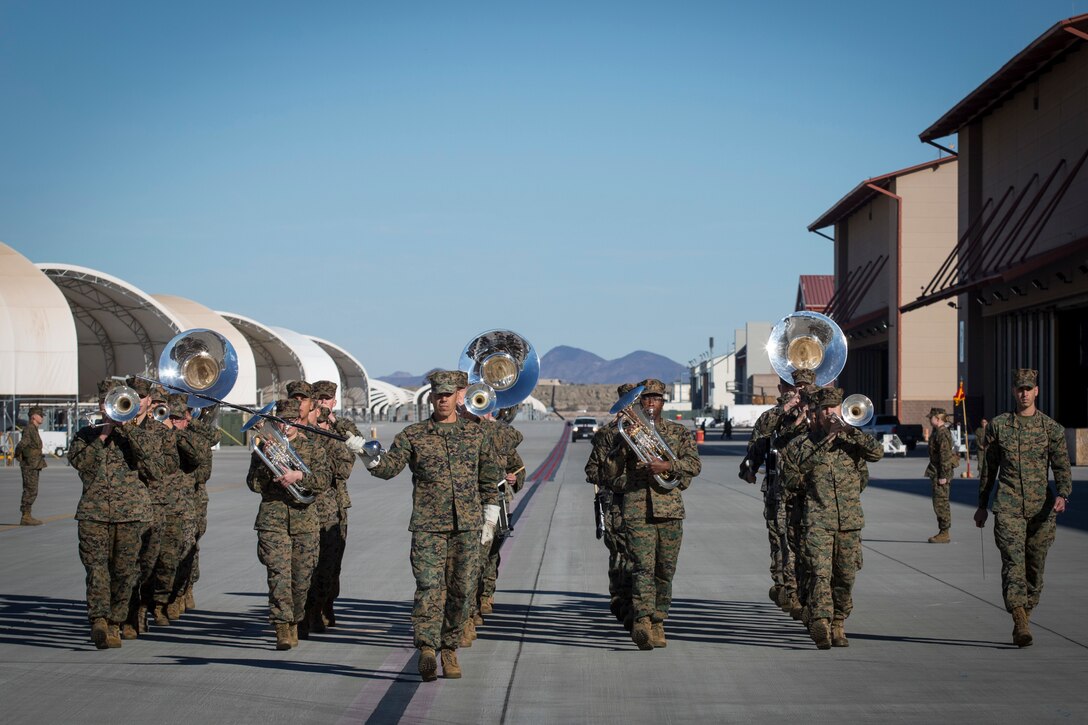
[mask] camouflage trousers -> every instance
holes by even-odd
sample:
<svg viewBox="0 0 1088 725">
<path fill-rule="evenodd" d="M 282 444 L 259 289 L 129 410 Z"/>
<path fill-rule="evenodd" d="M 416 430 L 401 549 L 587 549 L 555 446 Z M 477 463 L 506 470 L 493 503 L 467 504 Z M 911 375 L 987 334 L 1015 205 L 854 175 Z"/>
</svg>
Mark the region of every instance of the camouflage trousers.
<svg viewBox="0 0 1088 725">
<path fill-rule="evenodd" d="M 774 585 L 786 587 L 788 591 L 796 590 L 796 584 L 788 537 L 788 521 L 785 496 L 775 481 L 770 477 L 766 477 L 762 489 L 764 500 L 764 517 L 767 530 L 770 550 L 770 572 Z"/>
<path fill-rule="evenodd" d="M 186 533 L 189 545 L 178 569 L 179 590 L 184 591 L 193 586 L 200 579 L 199 560 L 199 541 L 206 532 L 207 523 L 208 498 L 205 486 L 199 486 L 195 497 L 193 516 L 190 522 L 190 531 Z"/>
<path fill-rule="evenodd" d="M 996 514 L 994 522 L 994 537 L 1001 554 L 1002 566 L 1002 589 L 1006 609 L 1011 612 L 1015 607 L 1035 608 L 1038 604 L 1043 587 L 1045 562 L 1048 551 L 1055 539 L 1056 527 L 1055 515 L 1050 506 L 1045 506 L 1041 512 L 1031 519 L 1015 515 Z"/>
<path fill-rule="evenodd" d="M 487 547 L 481 544 L 479 552 L 479 572 L 476 604 L 477 606 L 481 598 L 494 596 L 496 588 L 498 569 L 501 562 L 501 548 L 503 541 L 497 535 Z M 473 611 L 477 611 L 478 607 L 474 606 Z"/>
<path fill-rule="evenodd" d="M 805 529 L 803 521 L 805 499 L 803 494 L 794 494 L 786 498 L 786 526 L 787 542 L 792 559 L 792 566 L 787 570 L 786 587 L 789 594 L 796 594 L 802 606 L 807 602 L 811 579 L 811 568 L 808 563 L 805 548 Z"/>
<path fill-rule="evenodd" d="M 124 622 L 128 614 L 131 601 L 140 581 L 140 554 L 148 524 L 144 522 L 107 523 L 81 520 L 78 524 L 78 542 L 80 558 L 86 570 L 86 594 L 89 620 L 104 618 L 114 623 Z"/>
<path fill-rule="evenodd" d="M 413 532 L 410 560 L 416 584 L 412 618 L 415 635 L 415 646 L 454 650 L 458 648 L 464 624 L 469 616 L 479 574 L 478 570 L 480 530 L 449 532 Z"/>
<path fill-rule="evenodd" d="M 949 501 L 951 484 L 951 479 L 944 486 L 938 483 L 939 478 L 931 477 L 931 489 L 933 510 L 937 519 L 939 530 L 944 531 L 950 530 L 952 523 L 950 505 Z"/>
<path fill-rule="evenodd" d="M 298 623 L 303 619 L 312 577 L 317 560 L 319 534 L 315 532 L 290 534 L 286 532 L 259 530 L 258 535 L 258 559 L 266 567 L 269 592 L 270 620 L 273 624 L 280 623 Z"/>
<path fill-rule="evenodd" d="M 323 524 L 319 536 L 319 552 L 308 596 L 306 608 L 311 614 L 318 614 L 335 599 L 339 592 L 339 579 L 346 540 L 347 526 L 346 519 L 330 523 Z"/>
<path fill-rule="evenodd" d="M 32 468 L 21 466 L 22 488 L 22 493 L 20 506 L 20 510 L 23 514 L 29 512 L 38 495 L 40 470 Z"/>
<path fill-rule="evenodd" d="M 623 512 L 623 493 L 613 493 L 612 502 L 605 514 L 605 524 L 604 541 L 609 553 L 608 575 L 609 579 L 609 592 L 612 598 L 617 598 L 629 604 L 632 597 L 632 576 L 631 559 L 627 547 L 627 535 Z"/>
<path fill-rule="evenodd" d="M 146 605 L 166 605 L 175 597 L 179 590 L 179 568 L 186 552 L 186 539 L 185 514 L 166 511 L 166 506 L 156 505 L 153 508 L 153 518 L 140 559 L 142 598 Z"/>
<path fill-rule="evenodd" d="M 631 517 L 626 519 L 627 543 L 632 565 L 632 606 L 635 619 L 649 617 L 655 622 L 660 622 L 667 618 L 672 599 L 672 585 L 682 541 L 683 519 L 657 519 L 648 516 L 641 520 Z"/>
<path fill-rule="evenodd" d="M 808 606 L 813 619 L 846 619 L 852 611 L 852 591 L 857 573 L 862 567 L 861 530 L 836 531 L 819 528 L 808 528 L 806 534 L 806 554 L 811 570 L 811 584 Z"/>
</svg>

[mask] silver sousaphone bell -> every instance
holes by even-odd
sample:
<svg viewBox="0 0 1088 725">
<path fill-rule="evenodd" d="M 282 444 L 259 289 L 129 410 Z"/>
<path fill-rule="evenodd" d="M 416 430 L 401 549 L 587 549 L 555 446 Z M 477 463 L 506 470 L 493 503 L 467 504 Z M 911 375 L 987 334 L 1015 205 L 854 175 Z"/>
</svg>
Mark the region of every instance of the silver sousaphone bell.
<svg viewBox="0 0 1088 725">
<path fill-rule="evenodd" d="M 214 400 L 205 400 L 193 393 L 221 400 L 231 391 L 237 379 L 239 367 L 236 350 L 226 337 L 210 329 L 196 328 L 181 332 L 169 341 L 160 356 L 158 364 L 159 381 L 168 388 L 189 393 L 187 404 L 189 408 L 200 408 L 216 404 Z"/>
<path fill-rule="evenodd" d="M 794 370 L 808 369 L 815 371 L 815 385 L 825 386 L 837 378 L 845 365 L 848 354 L 847 340 L 841 329 L 831 318 L 816 312 L 800 311 L 787 316 L 778 322 L 773 329 L 766 345 L 766 349 L 771 365 L 780 378 L 792 383 Z"/>
<path fill-rule="evenodd" d="M 527 339 L 512 331 L 497 329 L 481 333 L 467 344 L 460 357 L 458 368 L 467 373 L 470 386 L 466 393 L 465 406 L 468 411 L 479 416 L 499 410 L 517 406 L 531 394 L 539 377 L 539 358 L 533 346 Z M 472 407 L 478 403 L 483 413 L 477 412 Z"/>
</svg>

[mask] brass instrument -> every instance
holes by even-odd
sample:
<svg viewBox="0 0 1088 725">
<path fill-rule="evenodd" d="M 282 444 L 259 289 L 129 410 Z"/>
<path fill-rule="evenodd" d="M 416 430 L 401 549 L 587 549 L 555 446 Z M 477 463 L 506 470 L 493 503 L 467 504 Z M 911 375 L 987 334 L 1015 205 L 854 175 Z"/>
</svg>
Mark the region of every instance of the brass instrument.
<svg viewBox="0 0 1088 725">
<path fill-rule="evenodd" d="M 216 400 L 228 394 L 237 379 L 239 365 L 234 347 L 224 336 L 212 330 L 201 328 L 194 328 L 180 333 L 169 341 L 160 356 L 158 364 L 159 382 L 168 389 L 184 391 L 189 394 L 187 405 L 191 408 L 200 408 L 215 404 Z"/>
<path fill-rule="evenodd" d="M 497 410 L 497 394 L 491 386 L 482 382 L 478 382 L 469 386 L 466 390 L 464 404 L 465 410 L 476 417 L 483 417 Z"/>
<path fill-rule="evenodd" d="M 140 405 L 140 397 L 134 389 L 124 384 L 118 384 L 104 397 L 104 411 L 106 416 L 115 423 L 124 423 L 134 419 L 139 415 Z"/>
<path fill-rule="evenodd" d="M 866 396 L 862 394 L 852 394 L 845 399 L 840 408 L 840 416 L 843 421 L 848 424 L 855 427 L 863 427 L 871 420 L 874 414 L 874 407 L 872 401 Z"/>
<path fill-rule="evenodd" d="M 646 414 L 638 403 L 645 386 L 638 386 L 619 399 L 610 409 L 610 413 L 616 416 L 618 432 L 639 459 L 646 465 L 655 460 L 676 462 L 677 458 L 675 454 L 657 431 L 653 421 Z M 652 476 L 663 489 L 670 490 L 676 487 L 680 481 L 671 470 L 663 474 Z"/>
<path fill-rule="evenodd" d="M 512 331 L 497 329 L 484 332 L 471 340 L 464 349 L 459 360 L 458 369 L 467 373 L 470 386 L 466 394 L 466 410 L 480 416 L 507 408 L 515 407 L 529 396 L 535 387 L 539 376 L 539 358 L 533 346 L 527 339 Z M 493 407 L 483 413 L 475 413 L 470 406 L 470 394 L 483 404 L 485 397 L 493 397 Z M 492 395 L 487 392 L 488 387 Z"/>
<path fill-rule="evenodd" d="M 160 404 L 152 410 L 152 415 L 154 419 L 160 422 L 165 422 L 170 416 L 170 408 L 165 404 Z"/>
<path fill-rule="evenodd" d="M 816 386 L 825 386 L 837 378 L 845 365 L 848 353 L 848 347 L 845 335 L 840 328 L 831 318 L 816 312 L 799 311 L 785 317 L 776 324 L 766 344 L 766 349 L 771 365 L 780 378 L 792 383 L 794 371 L 802 369 L 814 370 Z"/>
<path fill-rule="evenodd" d="M 243 432 L 254 429 L 256 434 L 251 443 L 251 448 L 273 474 L 273 478 L 280 478 L 293 470 L 298 470 L 309 476 L 311 471 L 296 453 L 283 433 L 265 417 L 274 408 L 275 404 L 270 403 L 241 427 Z M 311 490 L 302 486 L 297 482 L 285 487 L 289 494 L 299 503 L 310 504 L 316 499 L 316 494 Z"/>
</svg>

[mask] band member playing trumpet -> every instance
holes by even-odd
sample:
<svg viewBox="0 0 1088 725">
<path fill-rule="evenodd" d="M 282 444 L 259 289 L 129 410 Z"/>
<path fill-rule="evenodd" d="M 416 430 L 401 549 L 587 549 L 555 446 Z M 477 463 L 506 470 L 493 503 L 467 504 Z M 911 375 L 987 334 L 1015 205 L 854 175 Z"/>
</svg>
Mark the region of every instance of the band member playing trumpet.
<svg viewBox="0 0 1088 725">
<path fill-rule="evenodd" d="M 298 623 L 303 620 L 313 571 L 317 561 L 319 538 L 319 522 L 316 509 L 311 503 L 305 503 L 289 491 L 289 487 L 301 486 L 317 494 L 329 486 L 329 469 L 324 450 L 313 443 L 297 428 L 268 420 L 264 425 L 280 428 L 291 449 L 310 473 L 294 467 L 277 477 L 255 450 L 246 480 L 250 489 L 261 494 L 262 499 L 254 526 L 258 533 L 258 554 L 260 562 L 266 566 L 269 591 L 270 619 L 275 629 L 277 650 L 285 650 L 298 645 Z M 305 423 L 298 400 L 279 400 L 276 405 L 276 415 L 291 422 Z M 267 450 L 271 441 L 261 441 L 266 458 L 277 461 L 280 453 Z"/>
<path fill-rule="evenodd" d="M 848 646 L 843 623 L 852 611 L 852 591 L 856 574 L 862 564 L 861 531 L 865 522 L 859 497 L 867 482 L 861 473 L 860 461 L 875 462 L 883 457 L 883 446 L 872 437 L 849 425 L 838 414 L 844 395 L 840 388 L 819 388 L 814 395 L 815 424 L 809 434 L 795 437 L 781 454 L 781 473 L 786 490 L 805 493 L 805 538 L 806 560 L 811 569 L 811 588 L 808 595 L 809 625 L 810 634 L 819 649 Z"/>
<path fill-rule="evenodd" d="M 642 651 L 667 646 L 663 622 L 668 616 L 672 598 L 672 584 L 682 540 L 684 509 L 681 493 L 701 471 L 701 463 L 692 435 L 683 425 L 661 419 L 666 387 L 661 380 L 649 379 L 639 384 L 644 388 L 638 403 L 674 455 L 675 460 L 652 460 L 644 464 L 630 447 L 620 449 L 626 477 L 623 514 L 632 564 L 634 626 L 631 639 Z M 662 487 L 658 477 L 676 482 L 672 488 Z"/>
</svg>

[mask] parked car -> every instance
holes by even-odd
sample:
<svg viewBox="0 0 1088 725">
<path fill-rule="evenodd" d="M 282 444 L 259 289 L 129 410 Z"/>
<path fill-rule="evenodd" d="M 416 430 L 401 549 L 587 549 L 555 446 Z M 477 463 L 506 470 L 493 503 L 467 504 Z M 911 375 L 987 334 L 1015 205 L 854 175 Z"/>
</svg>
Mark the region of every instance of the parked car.
<svg viewBox="0 0 1088 725">
<path fill-rule="evenodd" d="M 898 417 L 894 415 L 876 415 L 866 426 L 862 427 L 862 431 L 875 437 L 880 442 L 885 434 L 895 434 L 906 445 L 908 450 L 914 450 L 918 442 L 923 439 L 923 431 L 921 425 L 900 424 Z"/>
<path fill-rule="evenodd" d="M 591 439 L 599 427 L 596 419 L 592 417 L 577 417 L 573 422 L 571 432 L 571 441 L 575 442 L 581 438 L 586 438 Z"/>
</svg>

